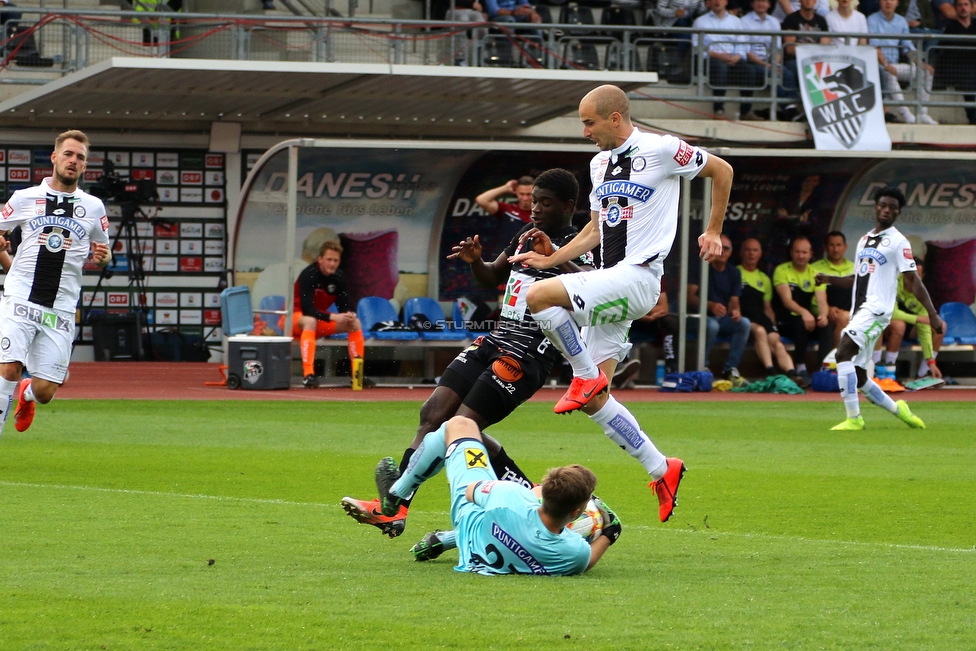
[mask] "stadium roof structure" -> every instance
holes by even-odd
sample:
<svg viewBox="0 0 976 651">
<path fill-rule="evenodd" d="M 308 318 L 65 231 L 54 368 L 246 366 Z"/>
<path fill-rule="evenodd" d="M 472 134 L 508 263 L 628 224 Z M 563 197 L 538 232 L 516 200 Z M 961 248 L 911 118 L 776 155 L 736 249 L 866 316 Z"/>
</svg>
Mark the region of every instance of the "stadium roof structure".
<svg viewBox="0 0 976 651">
<path fill-rule="evenodd" d="M 0 103 L 0 127 L 63 128 L 66 123 L 82 129 L 161 130 L 209 130 L 214 121 L 240 122 L 243 132 L 287 133 L 309 136 L 379 135 L 408 138 L 498 138 L 576 110 L 580 97 L 598 84 L 613 83 L 628 91 L 657 82 L 657 73 L 403 65 L 137 58 L 119 57 L 107 59 Z"/>
</svg>

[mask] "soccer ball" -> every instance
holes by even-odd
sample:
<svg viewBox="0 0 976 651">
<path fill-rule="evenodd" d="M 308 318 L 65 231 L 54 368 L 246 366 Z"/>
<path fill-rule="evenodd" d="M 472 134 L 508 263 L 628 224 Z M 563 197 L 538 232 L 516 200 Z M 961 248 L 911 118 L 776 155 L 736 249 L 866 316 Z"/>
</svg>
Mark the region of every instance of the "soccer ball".
<svg viewBox="0 0 976 651">
<path fill-rule="evenodd" d="M 597 507 L 593 499 L 590 499 L 587 503 L 586 507 L 582 513 L 573 521 L 568 524 L 567 528 L 581 535 L 587 542 L 591 542 L 600 535 L 604 525 L 602 513 Z"/>
</svg>

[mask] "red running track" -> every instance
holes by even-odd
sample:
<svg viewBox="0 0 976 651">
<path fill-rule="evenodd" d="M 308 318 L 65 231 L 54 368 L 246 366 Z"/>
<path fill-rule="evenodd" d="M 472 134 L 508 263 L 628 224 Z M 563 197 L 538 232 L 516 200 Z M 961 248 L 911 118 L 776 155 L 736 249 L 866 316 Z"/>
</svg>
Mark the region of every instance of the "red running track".
<svg viewBox="0 0 976 651">
<path fill-rule="evenodd" d="M 355 392 L 350 389 L 325 387 L 310 390 L 297 385 L 288 390 L 264 391 L 230 390 L 223 386 L 208 386 L 206 382 L 219 382 L 221 378 L 217 364 L 176 362 L 88 362 L 71 364 L 69 378 L 57 393 L 57 399 L 134 399 L 157 400 L 274 400 L 351 401 L 425 400 L 433 390 L 433 385 L 418 384 L 413 388 L 399 387 L 393 388 L 377 387 Z M 654 402 L 658 401 L 687 402 L 699 401 L 808 402 L 837 402 L 840 398 L 832 393 L 810 393 L 798 396 L 712 392 L 705 394 L 660 393 L 655 389 L 618 390 L 615 394 L 622 402 Z M 976 401 L 976 388 L 945 388 L 905 393 L 897 396 L 909 396 L 912 402 L 935 401 Z M 533 397 L 531 401 L 555 403 L 565 389 L 544 388 Z"/>
</svg>

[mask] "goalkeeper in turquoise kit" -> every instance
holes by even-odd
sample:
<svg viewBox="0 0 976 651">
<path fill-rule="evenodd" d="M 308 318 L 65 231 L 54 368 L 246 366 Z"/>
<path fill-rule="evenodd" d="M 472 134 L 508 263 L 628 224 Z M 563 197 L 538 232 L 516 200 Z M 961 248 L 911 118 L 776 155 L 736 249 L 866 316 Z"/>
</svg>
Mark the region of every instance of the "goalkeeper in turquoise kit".
<svg viewBox="0 0 976 651">
<path fill-rule="evenodd" d="M 408 498 L 422 483 L 446 467 L 452 499 L 451 518 L 455 531 L 449 542 L 456 544 L 460 556 L 455 570 L 491 575 L 500 574 L 573 575 L 592 568 L 621 534 L 620 520 L 603 503 L 594 498 L 603 515 L 605 524 L 601 535 L 588 544 L 579 534 L 566 528 L 585 508 L 597 483 L 595 475 L 582 465 L 570 465 L 549 470 L 541 484 L 542 504 L 532 490 L 517 483 L 498 480 L 488 460 L 488 455 L 476 423 L 466 417 L 455 417 L 426 436 L 401 476 L 396 462 L 390 457 L 383 459 L 377 468 L 376 477 L 382 509 L 394 511 L 399 507 L 399 500 Z M 436 538 L 430 543 L 441 551 L 443 542 Z M 437 534 L 429 534 L 425 541 Z"/>
</svg>

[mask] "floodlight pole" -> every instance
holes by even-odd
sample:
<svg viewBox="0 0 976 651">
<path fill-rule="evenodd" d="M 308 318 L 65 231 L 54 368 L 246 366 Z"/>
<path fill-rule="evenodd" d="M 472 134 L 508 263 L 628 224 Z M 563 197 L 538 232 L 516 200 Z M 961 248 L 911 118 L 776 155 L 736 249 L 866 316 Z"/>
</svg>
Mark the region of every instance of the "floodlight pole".
<svg viewBox="0 0 976 651">
<path fill-rule="evenodd" d="M 297 216 L 297 184 L 298 162 L 298 145 L 289 145 L 288 150 L 288 167 L 287 186 L 285 256 L 288 284 L 284 293 L 285 297 L 285 322 L 281 332 L 288 337 L 292 331 L 292 325 L 294 309 L 294 292 L 293 283 L 296 276 L 294 268 L 294 256 L 296 236 Z"/>
</svg>

